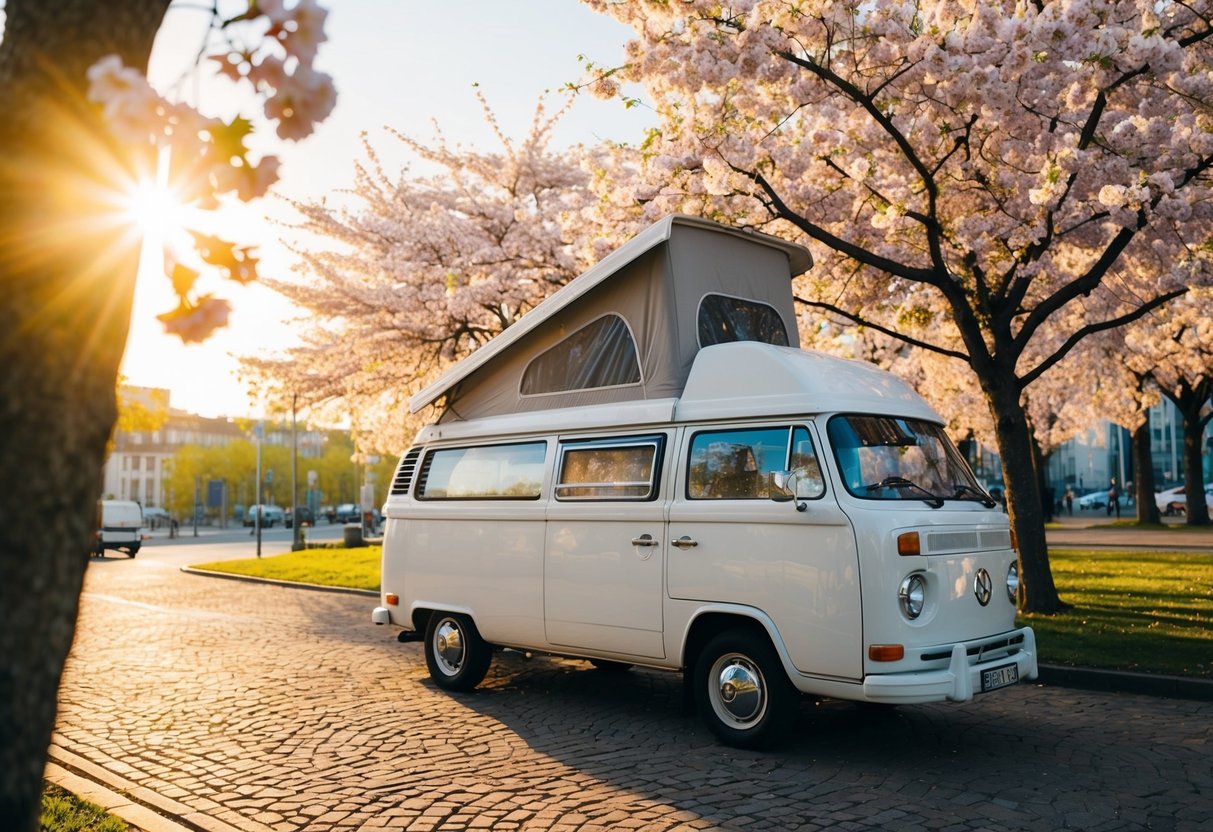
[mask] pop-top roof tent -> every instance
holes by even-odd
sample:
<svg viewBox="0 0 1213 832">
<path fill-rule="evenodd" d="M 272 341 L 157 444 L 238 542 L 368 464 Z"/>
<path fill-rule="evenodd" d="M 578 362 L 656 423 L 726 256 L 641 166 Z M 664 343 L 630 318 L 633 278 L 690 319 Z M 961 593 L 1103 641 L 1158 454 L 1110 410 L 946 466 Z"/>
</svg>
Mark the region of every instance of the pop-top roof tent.
<svg viewBox="0 0 1213 832">
<path fill-rule="evenodd" d="M 514 325 L 463 360 L 409 401 L 414 413 L 446 396 L 440 422 L 481 418 L 500 414 L 637 400 L 676 398 L 682 393 L 694 358 L 701 347 L 732 341 L 755 341 L 799 347 L 790 280 L 813 265 L 807 249 L 773 237 L 731 228 L 703 219 L 673 214 L 652 225 L 537 306 Z"/>
</svg>

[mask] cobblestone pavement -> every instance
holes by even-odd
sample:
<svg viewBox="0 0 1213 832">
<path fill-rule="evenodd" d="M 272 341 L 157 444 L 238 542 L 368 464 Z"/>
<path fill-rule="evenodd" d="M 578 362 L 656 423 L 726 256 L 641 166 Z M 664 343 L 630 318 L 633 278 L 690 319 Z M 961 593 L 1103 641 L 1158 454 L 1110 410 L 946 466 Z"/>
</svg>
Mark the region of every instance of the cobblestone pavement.
<svg viewBox="0 0 1213 832">
<path fill-rule="evenodd" d="M 483 688 L 471 694 L 447 695 L 429 683 L 419 645 L 397 644 L 392 631 L 368 623 L 374 599 L 185 575 L 163 563 L 110 559 L 90 564 L 75 645 L 62 688 L 56 747 L 187 810 L 243 830 L 680 830 L 684 829 L 757 830 L 1213 830 L 1213 704 L 1022 685 L 963 704 L 882 709 L 843 703 L 805 704 L 796 731 L 779 751 L 758 754 L 721 747 L 683 706 L 681 682 L 674 674 L 637 670 L 621 674 L 593 670 L 587 663 L 506 654 L 498 658 Z"/>
</svg>

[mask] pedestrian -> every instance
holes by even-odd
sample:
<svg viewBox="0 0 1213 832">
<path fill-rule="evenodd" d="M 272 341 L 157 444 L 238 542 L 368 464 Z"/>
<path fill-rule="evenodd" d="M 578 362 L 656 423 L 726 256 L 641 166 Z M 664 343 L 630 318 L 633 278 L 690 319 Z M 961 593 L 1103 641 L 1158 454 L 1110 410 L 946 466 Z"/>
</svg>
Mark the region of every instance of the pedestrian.
<svg viewBox="0 0 1213 832">
<path fill-rule="evenodd" d="M 1066 511 L 1069 516 L 1073 516 L 1073 505 L 1074 495 L 1071 487 L 1067 486 L 1065 491 L 1064 498 Z"/>
<path fill-rule="evenodd" d="M 1110 517 L 1114 510 L 1118 520 L 1120 516 L 1119 496 L 1115 478 L 1111 478 L 1108 494 L 1108 500 L 1107 513 Z"/>
</svg>

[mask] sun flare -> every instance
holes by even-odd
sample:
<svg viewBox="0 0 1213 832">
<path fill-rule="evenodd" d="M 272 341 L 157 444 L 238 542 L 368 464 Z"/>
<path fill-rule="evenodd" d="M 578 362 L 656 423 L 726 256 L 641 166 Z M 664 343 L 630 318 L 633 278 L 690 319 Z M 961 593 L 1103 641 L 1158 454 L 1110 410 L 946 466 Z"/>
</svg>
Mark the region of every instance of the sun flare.
<svg viewBox="0 0 1213 832">
<path fill-rule="evenodd" d="M 163 240 L 171 237 L 183 227 L 185 207 L 173 189 L 162 181 L 140 180 L 134 184 L 125 199 L 125 211 L 135 226 L 146 236 Z"/>
</svg>

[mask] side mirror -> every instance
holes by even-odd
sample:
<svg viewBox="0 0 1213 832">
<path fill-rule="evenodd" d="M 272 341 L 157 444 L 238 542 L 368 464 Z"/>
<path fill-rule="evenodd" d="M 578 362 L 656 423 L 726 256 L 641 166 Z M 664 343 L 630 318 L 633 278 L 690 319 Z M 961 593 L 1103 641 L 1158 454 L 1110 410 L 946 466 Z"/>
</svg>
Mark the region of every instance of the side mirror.
<svg viewBox="0 0 1213 832">
<path fill-rule="evenodd" d="M 796 473 L 789 471 L 770 471 L 768 475 L 769 495 L 771 500 L 777 502 L 787 502 L 794 501 L 797 511 L 803 512 L 807 510 L 807 504 L 797 500 L 796 493 L 798 477 Z"/>
</svg>

